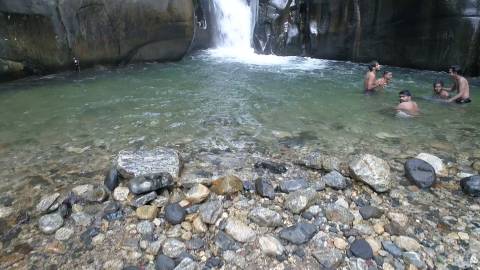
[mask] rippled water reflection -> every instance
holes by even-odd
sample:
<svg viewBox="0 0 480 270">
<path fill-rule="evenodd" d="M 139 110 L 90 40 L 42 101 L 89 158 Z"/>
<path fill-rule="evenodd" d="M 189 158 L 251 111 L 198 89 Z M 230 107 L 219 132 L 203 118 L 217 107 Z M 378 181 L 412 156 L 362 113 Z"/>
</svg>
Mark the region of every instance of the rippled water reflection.
<svg viewBox="0 0 480 270">
<path fill-rule="evenodd" d="M 271 153 L 283 148 L 317 148 L 340 155 L 358 152 L 368 152 L 391 157 L 423 151 L 433 152 L 451 160 L 464 153 L 467 157 L 479 155 L 480 96 L 478 79 L 470 80 L 473 103 L 463 106 L 442 104 L 429 100 L 432 80 L 439 79 L 450 82 L 447 74 L 390 67 L 384 68 L 393 71 L 395 81 L 383 93 L 369 97 L 362 95 L 362 78 L 366 68 L 357 64 L 296 57 L 271 57 L 246 59 L 231 57 L 225 58 L 211 52 L 202 52 L 176 63 L 135 65 L 113 69 L 99 68 L 87 70 L 79 74 L 64 73 L 38 78 L 32 78 L 0 85 L 0 167 L 3 186 L 15 180 L 15 170 L 68 157 L 73 153 L 97 145 L 106 145 L 110 153 L 138 144 L 157 145 L 186 144 L 193 148 L 268 149 Z M 397 104 L 397 91 L 410 88 L 422 110 L 422 116 L 415 119 L 396 119 L 392 108 Z M 87 161 L 87 154 L 82 154 L 77 159 Z M 69 147 L 76 150 L 64 152 Z"/>
</svg>

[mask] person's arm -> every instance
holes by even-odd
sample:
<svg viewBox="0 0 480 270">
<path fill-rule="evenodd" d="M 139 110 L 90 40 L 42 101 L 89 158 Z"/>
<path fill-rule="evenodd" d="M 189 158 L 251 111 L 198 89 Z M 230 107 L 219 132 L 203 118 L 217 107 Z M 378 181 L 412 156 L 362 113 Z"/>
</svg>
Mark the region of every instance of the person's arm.
<svg viewBox="0 0 480 270">
<path fill-rule="evenodd" d="M 459 85 L 459 90 L 458 94 L 449 99 L 448 102 L 452 102 L 463 96 L 463 95 L 465 91 L 464 83 L 462 82 L 460 82 Z"/>
<path fill-rule="evenodd" d="M 368 84 L 368 89 L 374 89 L 379 86 L 378 85 L 375 79 L 375 75 L 372 73 L 370 74 L 369 75 L 368 82 L 367 86 Z"/>
</svg>

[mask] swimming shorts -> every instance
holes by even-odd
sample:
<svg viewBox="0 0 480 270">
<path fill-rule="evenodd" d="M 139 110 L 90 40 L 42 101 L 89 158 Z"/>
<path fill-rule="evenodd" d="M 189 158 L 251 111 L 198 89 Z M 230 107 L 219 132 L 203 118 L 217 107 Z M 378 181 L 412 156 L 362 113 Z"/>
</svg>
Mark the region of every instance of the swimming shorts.
<svg viewBox="0 0 480 270">
<path fill-rule="evenodd" d="M 470 103 L 471 101 L 471 99 L 469 98 L 463 99 L 465 98 L 459 98 L 454 101 L 458 104 L 463 104 Z"/>
<path fill-rule="evenodd" d="M 364 92 L 365 95 L 371 95 L 375 93 L 375 89 L 365 89 Z"/>
</svg>

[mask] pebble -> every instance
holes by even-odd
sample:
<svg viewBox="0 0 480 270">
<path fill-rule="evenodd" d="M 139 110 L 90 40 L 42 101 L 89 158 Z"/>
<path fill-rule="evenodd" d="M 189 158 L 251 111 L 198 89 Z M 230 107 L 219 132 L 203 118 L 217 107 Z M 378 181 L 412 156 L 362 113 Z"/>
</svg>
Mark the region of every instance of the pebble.
<svg viewBox="0 0 480 270">
<path fill-rule="evenodd" d="M 156 199 L 157 197 L 157 193 L 154 191 L 153 191 L 146 194 L 142 195 L 136 197 L 130 201 L 130 205 L 131 205 L 137 208 L 141 206 L 145 205 L 150 202 Z"/>
<path fill-rule="evenodd" d="M 185 208 L 184 208 L 177 203 L 173 203 L 175 204 L 170 204 L 165 207 L 165 218 L 170 224 L 175 225 L 182 223 L 185 219 L 187 213 L 186 212 Z"/>
<path fill-rule="evenodd" d="M 260 162 L 255 163 L 254 168 L 259 169 L 264 169 L 274 174 L 282 174 L 288 171 L 284 163 L 277 163 L 270 161 L 262 161 Z"/>
<path fill-rule="evenodd" d="M 163 245 L 162 252 L 163 250 L 163 254 L 171 258 L 176 258 L 180 256 L 182 252 L 186 251 L 186 247 L 184 243 L 183 242 L 176 239 L 167 239 Z"/>
<path fill-rule="evenodd" d="M 0 206 L 0 218 L 4 218 L 9 216 L 13 213 L 13 209 L 12 207 L 8 207 Z"/>
<path fill-rule="evenodd" d="M 320 265 L 320 269 L 338 269 L 343 262 L 344 261 L 344 257 L 343 252 L 340 251 L 336 249 L 324 249 L 322 250 L 317 250 L 313 252 L 313 255 Z"/>
<path fill-rule="evenodd" d="M 202 221 L 207 224 L 215 224 L 218 218 L 223 212 L 223 205 L 221 201 L 215 200 L 216 201 L 212 201 L 202 204 L 199 210 Z"/>
<path fill-rule="evenodd" d="M 41 198 L 40 202 L 36 205 L 36 211 L 40 213 L 44 213 L 56 202 L 60 195 L 60 193 L 53 193 L 55 194 L 47 195 Z M 1 213 L 0 215 L 1 217 Z"/>
<path fill-rule="evenodd" d="M 354 219 L 354 215 L 346 208 L 343 207 L 336 204 L 331 204 L 326 207 L 325 211 L 326 217 L 329 221 L 338 222 L 346 224 L 352 224 Z"/>
<path fill-rule="evenodd" d="M 306 223 L 301 223 L 285 228 L 284 228 L 279 232 L 279 236 L 280 238 L 290 242 L 293 244 L 298 244 L 296 245 L 307 243 L 314 236 L 317 231 L 316 227 L 314 225 Z"/>
<path fill-rule="evenodd" d="M 421 245 L 414 239 L 410 237 L 406 236 L 397 236 L 399 237 L 393 236 L 395 237 L 392 237 L 394 243 L 400 248 L 407 251 L 419 251 L 421 247 Z"/>
<path fill-rule="evenodd" d="M 305 179 L 294 179 L 292 180 L 288 180 L 280 182 L 279 186 L 279 190 L 284 193 L 289 193 L 308 188 L 309 184 L 308 183 Z"/>
<path fill-rule="evenodd" d="M 128 185 L 130 190 L 134 194 L 141 194 L 162 189 L 172 187 L 175 183 L 171 174 L 162 172 L 163 173 L 158 173 L 154 174 L 144 175 L 131 179 Z"/>
<path fill-rule="evenodd" d="M 175 264 L 174 260 L 162 254 L 160 254 L 156 257 L 155 262 L 155 270 L 172 270 L 175 268 Z"/>
<path fill-rule="evenodd" d="M 118 172 L 116 168 L 111 168 L 107 173 L 104 180 L 104 185 L 111 191 L 113 191 L 119 184 L 119 179 Z"/>
<path fill-rule="evenodd" d="M 282 225 L 282 218 L 280 214 L 272 210 L 265 208 L 261 207 L 257 207 L 253 209 L 249 213 L 248 217 L 254 222 L 260 226 L 272 227 L 276 227 Z"/>
<path fill-rule="evenodd" d="M 246 242 L 250 242 L 254 240 L 256 236 L 256 233 L 248 226 L 242 222 L 238 220 L 233 218 L 229 218 L 226 223 L 225 230 L 225 232 L 237 241 L 244 243 Z"/>
<path fill-rule="evenodd" d="M 373 258 L 373 251 L 371 247 L 367 241 L 363 239 L 356 239 L 351 245 L 349 250 L 351 251 L 354 256 L 367 260 Z"/>
<path fill-rule="evenodd" d="M 304 190 L 299 190 L 289 194 L 288 195 L 285 201 L 285 208 L 292 212 L 294 214 L 298 214 L 300 213 L 315 202 L 317 198 L 317 192 L 313 189 L 309 188 Z"/>
<path fill-rule="evenodd" d="M 270 256 L 278 256 L 282 255 L 285 251 L 284 247 L 278 239 L 272 236 L 263 236 L 259 238 L 259 244 L 263 254 Z"/>
<path fill-rule="evenodd" d="M 341 250 L 345 250 L 348 246 L 348 242 L 341 238 L 335 238 L 334 241 L 334 245 L 337 249 Z"/>
<path fill-rule="evenodd" d="M 43 233 L 47 234 L 51 234 L 55 232 L 64 225 L 64 221 L 61 215 L 57 213 L 56 213 L 45 215 L 39 218 L 38 224 L 39 228 Z"/>
<path fill-rule="evenodd" d="M 339 190 L 345 189 L 347 187 L 347 183 L 346 179 L 343 175 L 338 172 L 334 170 L 327 174 L 322 177 L 322 181 L 324 181 L 326 185 L 334 189 Z"/>
<path fill-rule="evenodd" d="M 58 229 L 55 233 L 55 239 L 59 241 L 65 241 L 71 238 L 71 237 L 74 233 L 73 229 L 63 227 L 65 228 L 63 228 Z"/>
<path fill-rule="evenodd" d="M 136 227 L 138 232 L 143 235 L 147 235 L 152 234 L 154 229 L 154 225 L 152 222 L 145 220 L 145 221 L 138 222 Z"/>
<path fill-rule="evenodd" d="M 146 205 L 147 206 L 142 206 L 136 209 L 136 215 L 139 219 L 146 220 L 151 220 L 157 217 L 158 209 L 156 206 Z"/>
<path fill-rule="evenodd" d="M 226 195 L 233 194 L 239 192 L 243 190 L 243 181 L 236 176 L 230 175 L 228 176 L 222 177 L 212 182 L 211 191 L 219 195 Z"/>
<path fill-rule="evenodd" d="M 126 201 L 130 192 L 129 188 L 127 187 L 116 187 L 114 190 L 113 194 L 113 198 L 118 201 Z"/>
<path fill-rule="evenodd" d="M 194 186 L 185 194 L 187 200 L 193 204 L 201 203 L 202 202 L 206 199 L 207 199 L 210 193 L 210 190 L 205 186 L 201 184 L 198 184 Z"/>
<path fill-rule="evenodd" d="M 77 226 L 89 227 L 88 226 L 92 224 L 93 218 L 93 217 L 83 212 L 78 212 L 80 213 L 75 213 L 71 215 L 71 217 L 74 221 Z"/>
<path fill-rule="evenodd" d="M 271 199 L 269 200 L 273 200 L 275 197 L 275 191 L 273 185 L 271 181 L 265 178 L 257 178 L 255 182 L 255 187 L 257 194 L 259 194 L 261 197 L 265 197 Z"/>
</svg>

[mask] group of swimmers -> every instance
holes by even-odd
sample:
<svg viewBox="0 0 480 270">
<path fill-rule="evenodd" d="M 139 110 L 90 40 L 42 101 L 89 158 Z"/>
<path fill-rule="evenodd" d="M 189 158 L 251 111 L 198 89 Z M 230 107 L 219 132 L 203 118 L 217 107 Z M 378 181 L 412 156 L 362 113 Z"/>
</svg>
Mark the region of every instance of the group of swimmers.
<svg viewBox="0 0 480 270">
<path fill-rule="evenodd" d="M 460 75 L 460 68 L 457 66 L 451 66 L 449 69 L 449 73 L 454 82 L 453 86 L 445 89 L 443 81 L 439 80 L 434 82 L 433 87 L 433 91 L 434 97 L 446 102 L 455 102 L 459 104 L 471 103 L 469 86 L 468 82 L 464 77 Z M 364 94 L 369 95 L 373 94 L 384 88 L 391 83 L 393 76 L 392 72 L 385 71 L 380 79 L 375 78 L 377 71 L 380 71 L 381 67 L 378 61 L 374 61 L 369 64 L 367 73 L 364 78 Z M 419 115 L 419 108 L 416 102 L 412 101 L 412 93 L 408 90 L 399 91 L 399 105 L 395 108 L 397 112 L 411 116 Z"/>
</svg>

